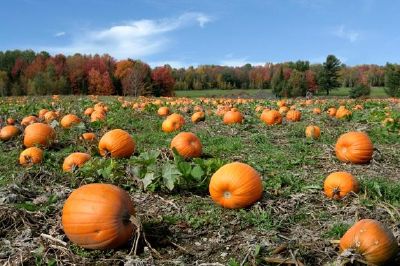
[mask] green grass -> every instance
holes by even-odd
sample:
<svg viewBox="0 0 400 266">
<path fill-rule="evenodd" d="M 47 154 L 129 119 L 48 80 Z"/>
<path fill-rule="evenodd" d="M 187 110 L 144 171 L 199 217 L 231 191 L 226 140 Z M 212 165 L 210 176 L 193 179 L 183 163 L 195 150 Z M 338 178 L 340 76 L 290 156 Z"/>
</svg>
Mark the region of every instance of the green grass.
<svg viewBox="0 0 400 266">
<path fill-rule="evenodd" d="M 341 88 L 331 90 L 330 92 L 330 96 L 346 97 L 349 95 L 350 89 L 351 88 L 345 87 L 339 87 Z M 375 87 L 371 88 L 371 93 L 369 97 L 388 97 L 388 96 L 384 90 L 384 87 Z M 321 89 L 317 95 L 320 96 L 326 96 L 326 92 L 322 90 Z"/>
</svg>

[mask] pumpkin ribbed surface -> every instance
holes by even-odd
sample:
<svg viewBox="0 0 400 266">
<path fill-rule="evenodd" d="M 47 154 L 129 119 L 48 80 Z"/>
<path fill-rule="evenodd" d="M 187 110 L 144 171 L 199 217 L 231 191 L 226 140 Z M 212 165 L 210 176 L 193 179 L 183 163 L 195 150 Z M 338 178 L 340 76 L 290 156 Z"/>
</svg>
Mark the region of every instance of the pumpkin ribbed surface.
<svg viewBox="0 0 400 266">
<path fill-rule="evenodd" d="M 340 136 L 336 143 L 335 148 L 336 155 L 339 160 L 343 162 L 350 162 L 355 164 L 359 164 L 368 163 L 372 159 L 373 151 L 373 145 L 370 139 L 366 133 L 360 132 L 349 132 Z"/>
<path fill-rule="evenodd" d="M 118 158 L 130 157 L 134 153 L 135 147 L 135 143 L 133 139 L 129 133 L 123 130 L 119 129 L 115 129 L 108 132 L 100 139 L 99 146 L 99 151 L 102 156 L 111 155 L 111 157 Z"/>
</svg>

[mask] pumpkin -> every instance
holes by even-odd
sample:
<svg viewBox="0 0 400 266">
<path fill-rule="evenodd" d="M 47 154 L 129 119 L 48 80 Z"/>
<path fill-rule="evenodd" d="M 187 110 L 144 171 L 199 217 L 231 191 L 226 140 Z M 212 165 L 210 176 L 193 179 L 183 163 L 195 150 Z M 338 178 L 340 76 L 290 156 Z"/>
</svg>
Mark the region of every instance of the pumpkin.
<svg viewBox="0 0 400 266">
<path fill-rule="evenodd" d="M 64 160 L 62 168 L 63 168 L 63 171 L 68 172 L 72 172 L 78 167 L 80 167 L 84 165 L 91 157 L 89 154 L 80 152 L 75 152 L 66 157 Z"/>
<path fill-rule="evenodd" d="M 168 116 L 170 112 L 169 108 L 167 107 L 160 107 L 157 112 L 159 116 Z"/>
<path fill-rule="evenodd" d="M 202 111 L 197 111 L 199 112 L 195 112 L 192 116 L 191 119 L 193 123 L 197 123 L 201 121 L 204 121 L 205 119 L 205 113 Z"/>
<path fill-rule="evenodd" d="M 26 116 L 28 117 L 24 117 L 21 122 L 22 127 L 23 126 L 27 126 L 34 123 L 38 122 L 38 118 L 35 116 Z"/>
<path fill-rule="evenodd" d="M 190 158 L 199 157 L 202 153 L 202 145 L 199 138 L 194 134 L 190 132 L 181 132 L 172 139 L 170 147 L 172 149 L 176 149 L 179 155 L 180 155 L 185 158 Z"/>
<path fill-rule="evenodd" d="M 12 118 L 7 118 L 7 120 L 6 121 L 8 125 L 14 125 L 15 124 L 15 120 Z"/>
<path fill-rule="evenodd" d="M 81 122 L 80 118 L 73 114 L 67 114 L 62 118 L 60 123 L 63 128 L 69 128 L 73 126 L 75 124 L 77 124 Z"/>
<path fill-rule="evenodd" d="M 114 158 L 119 158 L 130 157 L 134 153 L 135 147 L 135 143 L 133 139 L 129 133 L 121 129 L 115 129 L 110 131 L 109 131 L 100 139 L 99 146 L 99 151 L 102 156 L 106 156 L 110 155 Z"/>
<path fill-rule="evenodd" d="M 336 108 L 331 107 L 331 109 L 330 107 L 327 111 L 327 114 L 332 117 L 335 117 L 336 116 L 336 112 L 337 112 Z"/>
<path fill-rule="evenodd" d="M 183 124 L 179 123 L 180 122 L 173 119 L 165 119 L 162 124 L 162 131 L 165 132 L 169 133 L 180 129 L 182 125 Z"/>
<path fill-rule="evenodd" d="M 309 125 L 311 126 L 307 126 L 305 132 L 307 138 L 309 138 L 318 139 L 320 136 L 320 128 L 317 126 Z"/>
<path fill-rule="evenodd" d="M 335 116 L 335 117 L 339 119 L 348 117 L 349 116 L 352 114 L 350 110 L 346 109 L 346 107 L 342 106 L 340 106 L 337 110 Z"/>
<path fill-rule="evenodd" d="M 254 168 L 246 164 L 238 162 L 230 163 L 223 166 L 215 172 L 211 178 L 209 186 L 209 190 L 212 200 L 218 204 L 226 208 L 230 208 L 234 209 L 239 208 L 243 208 L 251 205 L 261 198 L 263 191 L 263 187 L 260 175 Z"/>
<path fill-rule="evenodd" d="M 282 122 L 282 118 L 281 113 L 275 110 L 264 110 L 261 115 L 260 118 L 260 119 L 268 125 L 272 125 L 281 124 Z"/>
<path fill-rule="evenodd" d="M 56 112 L 52 111 L 49 111 L 44 114 L 44 118 L 46 122 L 46 123 L 50 123 L 54 120 L 57 119 L 58 116 Z"/>
<path fill-rule="evenodd" d="M 133 203 L 128 193 L 119 187 L 109 184 L 97 184 L 95 183 L 82 186 L 72 192 L 65 202 L 62 211 L 62 224 L 64 232 L 71 241 L 79 246 L 88 249 L 98 249 L 102 250 L 116 248 L 121 246 L 128 242 L 136 228 L 134 220 L 135 211 Z"/>
<path fill-rule="evenodd" d="M 360 132 L 349 132 L 340 136 L 336 143 L 335 148 L 336 156 L 340 161 L 348 163 L 348 162 L 356 164 L 361 164 L 368 163 L 372 159 L 373 151 L 373 145 L 370 139 L 366 133 Z"/>
<path fill-rule="evenodd" d="M 345 172 L 334 172 L 327 177 L 324 182 L 324 192 L 327 197 L 335 199 L 340 199 L 344 197 L 351 192 L 358 193 L 360 188 L 359 182 L 354 176 L 349 173 Z"/>
<path fill-rule="evenodd" d="M 314 114 L 321 114 L 321 109 L 319 108 L 314 108 L 313 111 Z"/>
<path fill-rule="evenodd" d="M 7 141 L 17 136 L 20 132 L 20 131 L 16 126 L 12 125 L 8 125 L 4 127 L 0 130 L 0 139 L 4 141 Z"/>
<path fill-rule="evenodd" d="M 92 116 L 91 115 L 94 111 L 94 109 L 92 108 L 88 108 L 84 111 L 84 115 L 88 116 Z"/>
<path fill-rule="evenodd" d="M 95 111 L 91 113 L 91 122 L 100 121 L 104 120 L 106 117 L 106 115 L 104 111 Z"/>
<path fill-rule="evenodd" d="M 86 132 L 88 133 L 83 133 L 81 137 L 81 139 L 85 140 L 86 141 L 93 141 L 97 139 L 95 138 L 97 138 L 95 134 L 91 132 Z"/>
<path fill-rule="evenodd" d="M 343 253 L 345 251 L 353 253 L 362 257 L 367 263 L 375 265 L 383 265 L 391 261 L 398 253 L 399 249 L 397 241 L 392 232 L 385 226 L 377 220 L 369 219 L 362 219 L 353 225 L 343 236 L 340 240 L 340 249 Z"/>
<path fill-rule="evenodd" d="M 185 124 L 185 120 L 183 116 L 179 114 L 175 113 L 172 114 L 167 117 L 167 119 L 178 122 L 181 126 Z"/>
<path fill-rule="evenodd" d="M 41 146 L 46 147 L 50 146 L 54 140 L 56 135 L 54 129 L 50 126 L 46 124 L 40 123 L 35 123 L 26 127 L 24 134 L 24 143 L 25 147 L 32 147 L 37 145 Z"/>
<path fill-rule="evenodd" d="M 285 114 L 290 110 L 289 107 L 285 106 L 283 106 L 279 108 L 279 113 L 281 114 Z"/>
<path fill-rule="evenodd" d="M 296 122 L 296 121 L 300 121 L 301 117 L 301 112 L 297 110 L 293 109 L 292 109 L 288 111 L 286 115 L 286 119 L 289 121 Z"/>
<path fill-rule="evenodd" d="M 44 115 L 48 112 L 50 111 L 47 109 L 41 109 L 38 114 L 38 116 L 40 119 L 44 119 Z"/>
<path fill-rule="evenodd" d="M 280 107 L 286 106 L 286 101 L 284 100 L 280 100 L 278 101 L 277 102 L 277 106 Z"/>
<path fill-rule="evenodd" d="M 41 163 L 43 158 L 43 152 L 40 148 L 34 147 L 30 147 L 21 152 L 19 158 L 19 163 L 24 166 Z"/>
<path fill-rule="evenodd" d="M 223 117 L 223 123 L 229 125 L 229 124 L 242 123 L 243 119 L 243 115 L 238 111 L 231 111 L 233 110 L 226 112 Z"/>
</svg>

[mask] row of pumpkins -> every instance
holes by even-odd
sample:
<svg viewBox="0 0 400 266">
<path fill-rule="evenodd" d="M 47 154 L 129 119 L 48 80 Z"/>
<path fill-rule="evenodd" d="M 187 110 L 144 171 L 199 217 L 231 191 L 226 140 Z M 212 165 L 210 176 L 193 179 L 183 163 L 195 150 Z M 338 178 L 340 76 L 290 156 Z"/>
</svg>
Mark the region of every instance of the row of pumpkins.
<svg viewBox="0 0 400 266">
<path fill-rule="evenodd" d="M 62 215 L 63 229 L 70 240 L 80 246 L 90 249 L 103 249 L 116 248 L 127 243 L 132 236 L 136 225 L 134 205 L 128 193 L 116 186 L 109 184 L 87 184 L 73 191 L 64 204 Z M 210 181 L 209 190 L 212 200 L 223 207 L 234 209 L 248 207 L 260 199 L 263 193 L 263 187 L 260 174 L 253 168 L 245 163 L 233 162 L 223 166 L 213 174 Z M 340 250 L 353 250 L 362 255 L 367 262 L 379 265 L 391 260 L 398 253 L 398 244 L 391 231 L 377 221 L 366 219 L 358 222 L 346 232 L 340 242 Z M 24 144 L 27 149 L 20 154 L 20 164 L 29 165 L 42 162 L 43 151 L 36 146 L 49 147 L 55 138 L 55 130 L 47 124 L 39 123 L 37 120 L 27 126 L 24 133 Z M 342 161 L 359 164 L 367 163 L 372 159 L 373 145 L 367 134 L 360 132 L 350 132 L 340 136 L 335 147 L 337 158 Z M 129 133 L 120 129 L 115 129 L 108 132 L 100 139 L 98 147 L 100 155 L 116 158 L 130 157 L 135 149 L 135 142 Z M 360 184 L 354 176 L 346 172 L 336 172 L 329 175 L 324 182 L 324 192 L 328 198 L 340 199 L 351 193 L 358 193 Z M 200 139 L 194 134 L 190 132 L 181 132 L 172 139 L 170 148 L 175 150 L 185 158 L 192 158 L 202 156 L 202 145 Z M 162 131 L 171 132 L 179 129 L 185 121 L 182 115 L 176 114 L 169 115 L 169 107 L 161 107 L 158 111 L 159 116 L 167 116 L 162 125 Z M 72 171 L 77 167 L 81 166 L 90 159 L 90 155 L 86 153 L 74 153 L 65 158 L 63 166 L 63 171 Z M 278 124 L 282 121 L 281 112 L 274 110 L 264 110 L 261 115 L 261 119 L 269 125 Z M 98 104 L 93 108 L 85 111 L 85 115 L 90 115 L 93 122 L 97 119 L 104 119 L 108 110 L 104 104 Z M 242 122 L 243 116 L 236 108 L 232 108 L 223 114 L 225 124 L 238 123 Z M 68 128 L 82 121 L 77 116 L 70 114 L 63 117 L 60 123 L 64 128 Z M 301 114 L 299 110 L 288 110 L 286 117 L 289 121 L 300 121 Z M 318 138 L 321 130 L 315 126 L 308 126 L 305 133 L 309 137 Z M 38 115 L 48 122 L 59 115 L 52 111 L 43 112 Z M 205 116 L 203 110 L 197 110 L 192 117 L 194 123 L 204 120 Z M 3 130 L 20 131 L 17 127 L 10 125 L 3 128 L 0 132 L 0 137 L 5 140 Z M 93 141 L 96 137 L 92 132 L 82 136 L 85 140 Z M 48 112 L 52 113 L 45 118 Z"/>
</svg>

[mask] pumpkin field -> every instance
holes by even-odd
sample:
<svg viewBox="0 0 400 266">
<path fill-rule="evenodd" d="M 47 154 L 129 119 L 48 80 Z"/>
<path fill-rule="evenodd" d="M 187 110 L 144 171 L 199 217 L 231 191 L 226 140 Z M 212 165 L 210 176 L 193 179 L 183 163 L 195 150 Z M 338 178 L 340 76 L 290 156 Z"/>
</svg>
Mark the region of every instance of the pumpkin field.
<svg viewBox="0 0 400 266">
<path fill-rule="evenodd" d="M 309 99 L 302 98 L 282 100 L 250 98 L 163 98 L 96 96 L 53 96 L 37 97 L 9 97 L 0 99 L 0 264 L 7 265 L 244 265 L 400 265 L 400 101 L 396 98 L 359 99 L 355 100 L 334 97 Z"/>
</svg>

